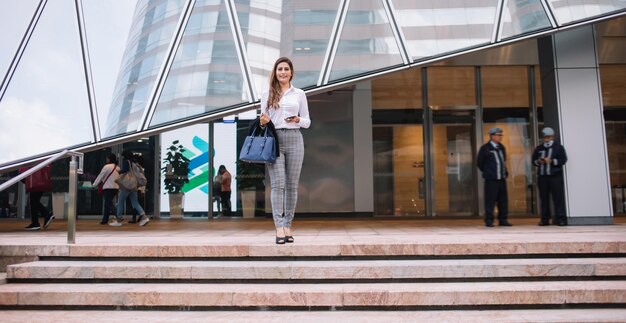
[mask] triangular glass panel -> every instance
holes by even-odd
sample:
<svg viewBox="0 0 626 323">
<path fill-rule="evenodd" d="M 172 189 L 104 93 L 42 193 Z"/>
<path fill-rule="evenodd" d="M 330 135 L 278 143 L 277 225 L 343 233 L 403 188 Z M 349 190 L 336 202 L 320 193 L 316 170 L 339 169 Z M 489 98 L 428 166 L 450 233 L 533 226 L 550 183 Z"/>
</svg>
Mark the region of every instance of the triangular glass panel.
<svg viewBox="0 0 626 323">
<path fill-rule="evenodd" d="M 577 21 L 614 13 L 626 9 L 626 1 L 622 0 L 605 0 L 601 1 L 595 0 L 549 0 L 549 2 L 552 6 L 552 9 L 557 19 L 558 23 L 565 24 Z"/>
<path fill-rule="evenodd" d="M 456 1 L 423 0 L 419 1 L 394 1 L 395 14 L 398 24 L 403 32 L 407 49 L 414 60 L 419 60 L 484 44 L 490 43 L 496 19 L 496 12 L 498 0 L 478 1 Z"/>
<path fill-rule="evenodd" d="M 82 0 L 85 28 L 88 41 L 93 83 L 100 128 L 105 129 L 106 121 L 113 97 L 116 82 L 122 68 L 121 64 L 124 57 L 124 52 L 133 20 L 133 16 L 138 0 L 110 0 L 106 1 L 96 0 Z"/>
<path fill-rule="evenodd" d="M 550 28 L 551 26 L 548 16 L 540 0 L 508 0 L 503 9 L 501 24 L 501 34 L 500 39 L 508 38 L 524 34 L 543 29 Z"/>
<path fill-rule="evenodd" d="M 336 80 L 384 68 L 402 64 L 403 60 L 385 10 L 380 0 L 369 0 L 365 1 L 351 1 L 337 47 L 329 80 Z"/>
<path fill-rule="evenodd" d="M 247 85 L 241 69 L 227 11 L 226 4 L 222 1 L 197 1 L 185 30 L 184 34 L 160 96 L 155 112 L 150 125 L 153 126 L 195 116 L 217 109 L 238 104 L 244 102 L 248 102 Z"/>
<path fill-rule="evenodd" d="M 48 1 L 14 74 L 0 105 L 0 149 L 3 153 L 0 158 L 0 163 L 28 157 L 93 141 L 94 136 L 86 85 L 84 68 L 74 1 L 70 0 Z"/>
<path fill-rule="evenodd" d="M 180 17 L 186 0 L 163 0 L 159 1 L 139 1 L 135 9 L 133 19 L 131 23 L 131 29 L 127 32 L 128 38 L 120 66 L 111 105 L 108 114 L 104 136 L 111 136 L 128 132 L 133 132 L 137 130 L 145 109 L 149 106 L 148 100 L 167 52 Z"/>
<path fill-rule="evenodd" d="M 268 80 L 275 61 L 282 56 L 289 57 L 294 65 L 294 76 L 292 83 L 295 87 L 304 88 L 313 86 L 317 84 L 324 59 L 337 15 L 340 1 L 334 0 L 259 0 L 255 1 L 243 0 L 235 0 L 236 8 L 252 75 L 252 81 L 258 94 L 269 87 Z"/>
<path fill-rule="evenodd" d="M 5 76 L 22 39 L 35 12 L 39 1 L 32 0 L 22 1 L 15 1 L 5 0 L 0 2 L 0 30 L 3 30 L 0 34 L 0 83 Z"/>
</svg>

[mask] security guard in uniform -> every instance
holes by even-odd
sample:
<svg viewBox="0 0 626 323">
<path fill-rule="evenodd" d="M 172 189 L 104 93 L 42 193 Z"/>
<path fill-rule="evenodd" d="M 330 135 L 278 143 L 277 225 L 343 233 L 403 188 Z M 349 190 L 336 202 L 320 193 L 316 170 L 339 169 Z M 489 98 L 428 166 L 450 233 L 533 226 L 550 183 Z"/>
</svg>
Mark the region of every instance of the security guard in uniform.
<svg viewBox="0 0 626 323">
<path fill-rule="evenodd" d="M 483 145 L 478 152 L 477 161 L 477 165 L 480 170 L 485 181 L 484 193 L 485 213 L 485 225 L 488 227 L 494 227 L 494 208 L 497 201 L 499 226 L 513 226 L 507 221 L 508 211 L 508 199 L 506 181 L 508 174 L 506 167 L 506 149 L 502 143 L 503 131 L 501 128 L 491 128 L 489 131 L 490 141 Z"/>
<path fill-rule="evenodd" d="M 541 205 L 541 217 L 540 226 L 545 226 L 550 224 L 551 215 L 550 208 L 550 195 L 554 204 L 554 218 L 553 223 L 562 226 L 567 225 L 562 167 L 567 161 L 567 155 L 564 147 L 554 141 L 555 131 L 549 127 L 545 127 L 542 131 L 543 143 L 537 146 L 533 153 L 532 158 L 533 164 L 537 167 L 538 183 Z"/>
</svg>

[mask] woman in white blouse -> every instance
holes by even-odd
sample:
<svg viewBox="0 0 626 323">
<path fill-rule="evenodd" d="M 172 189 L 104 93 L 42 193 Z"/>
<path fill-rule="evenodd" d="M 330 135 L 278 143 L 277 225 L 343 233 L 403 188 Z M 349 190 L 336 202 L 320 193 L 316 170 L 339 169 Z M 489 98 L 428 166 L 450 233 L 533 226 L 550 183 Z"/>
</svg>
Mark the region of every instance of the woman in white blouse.
<svg viewBox="0 0 626 323">
<path fill-rule="evenodd" d="M 109 217 L 113 209 L 113 198 L 117 195 L 119 187 L 115 181 L 119 176 L 120 169 L 117 165 L 117 158 L 115 154 L 109 154 L 106 159 L 106 163 L 102 168 L 99 174 L 92 184 L 94 188 L 103 182 L 103 205 L 104 203 L 103 213 L 100 224 L 106 225 L 109 221 Z"/>
<path fill-rule="evenodd" d="M 304 145 L 300 128 L 309 128 L 311 121 L 309 115 L 307 97 L 301 89 L 293 87 L 291 83 L 294 73 L 293 64 L 289 58 L 281 57 L 275 63 L 269 81 L 269 90 L 263 93 L 261 101 L 262 112 L 259 123 L 263 126 L 271 122 L 276 130 L 279 147 L 278 157 L 275 164 L 268 164 L 271 186 L 271 200 L 273 217 L 276 228 L 276 244 L 294 243 L 291 227 L 297 202 L 298 186 L 304 155 Z"/>
</svg>

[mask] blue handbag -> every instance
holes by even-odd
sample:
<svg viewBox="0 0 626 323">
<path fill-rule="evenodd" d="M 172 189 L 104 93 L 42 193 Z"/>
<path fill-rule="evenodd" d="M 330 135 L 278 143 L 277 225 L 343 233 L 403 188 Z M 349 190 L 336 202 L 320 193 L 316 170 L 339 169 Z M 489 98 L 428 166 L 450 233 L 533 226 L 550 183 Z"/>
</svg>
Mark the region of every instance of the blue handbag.
<svg viewBox="0 0 626 323">
<path fill-rule="evenodd" d="M 277 155 L 276 152 L 275 138 L 269 135 L 268 128 L 270 127 L 265 127 L 265 129 L 261 135 L 257 136 L 256 134 L 256 130 L 246 137 L 239 156 L 240 161 L 255 163 L 272 164 L 276 162 Z"/>
</svg>

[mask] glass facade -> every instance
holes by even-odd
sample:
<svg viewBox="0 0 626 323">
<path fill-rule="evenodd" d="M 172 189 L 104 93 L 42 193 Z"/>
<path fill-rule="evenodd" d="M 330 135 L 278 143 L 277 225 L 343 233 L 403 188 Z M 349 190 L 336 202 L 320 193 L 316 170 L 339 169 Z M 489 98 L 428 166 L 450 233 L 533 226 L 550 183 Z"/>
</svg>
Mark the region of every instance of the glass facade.
<svg viewBox="0 0 626 323">
<path fill-rule="evenodd" d="M 208 116 L 226 109 L 257 103 L 264 89 L 273 62 L 280 56 L 290 56 L 298 67 L 294 85 L 306 89 L 363 76 L 374 71 L 396 68 L 439 56 L 483 46 L 556 28 L 563 24 L 620 13 L 625 9 L 624 1 L 499 1 L 495 0 L 443 1 L 423 0 L 369 1 L 207 0 L 195 1 L 192 9 L 190 0 L 157 0 L 109 1 L 106 6 L 95 0 L 80 1 L 61 0 L 46 3 L 34 21 L 32 37 L 27 37 L 25 43 L 18 43 L 37 7 L 36 1 L 0 2 L 1 12 L 10 15 L 2 20 L 3 32 L 0 65 L 5 76 L 0 91 L 2 120 L 10 126 L 15 123 L 11 106 L 25 106 L 20 111 L 53 109 L 56 115 L 68 117 L 74 129 L 71 137 L 64 132 L 66 126 L 59 126 L 51 141 L 32 149 L 8 147 L 0 163 L 6 163 L 67 147 L 76 147 L 166 126 L 184 119 Z M 36 54 L 51 51 L 57 59 L 53 64 Z M 37 94 L 35 99 L 18 93 L 23 91 L 34 92 L 50 91 L 50 95 Z M 59 41 L 49 43 L 47 33 L 53 34 Z M 52 83 L 64 91 L 44 86 Z M 33 132 L 36 125 L 27 130 Z"/>
</svg>

